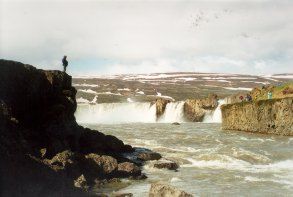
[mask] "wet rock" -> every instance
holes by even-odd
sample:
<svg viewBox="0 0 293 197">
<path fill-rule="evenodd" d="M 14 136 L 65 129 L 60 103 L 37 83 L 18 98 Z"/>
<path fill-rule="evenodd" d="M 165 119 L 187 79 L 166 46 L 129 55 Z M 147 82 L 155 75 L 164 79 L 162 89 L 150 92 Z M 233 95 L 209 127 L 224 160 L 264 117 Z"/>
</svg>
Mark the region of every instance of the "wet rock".
<svg viewBox="0 0 293 197">
<path fill-rule="evenodd" d="M 189 194 L 184 191 L 180 190 L 177 188 L 166 184 L 160 183 L 154 183 L 150 185 L 152 186 L 151 187 L 149 193 L 149 197 L 191 197 L 194 195 Z"/>
<path fill-rule="evenodd" d="M 55 155 L 51 160 L 45 159 L 44 162 L 49 164 L 50 167 L 54 170 L 58 172 L 63 172 L 68 176 L 72 178 L 78 177 L 81 173 L 80 166 L 80 162 L 83 158 L 83 155 L 77 154 L 79 153 L 74 153 L 68 150 L 67 150 L 65 151 L 64 151 Z"/>
<path fill-rule="evenodd" d="M 52 196 L 83 196 L 73 183 L 83 174 L 86 180 L 89 185 L 94 178 L 113 178 L 117 169 L 117 161 L 112 157 L 106 157 L 107 154 L 117 156 L 123 153 L 133 151 L 132 147 L 123 143 L 123 142 L 114 136 L 104 134 L 100 132 L 84 128 L 78 125 L 75 119 L 74 114 L 77 106 L 75 98 L 76 94 L 76 89 L 71 85 L 72 77 L 64 72 L 58 71 L 45 71 L 19 62 L 4 60 L 0 59 L 0 129 L 1 133 L 0 140 L 0 149 L 1 167 L 4 166 L 5 172 L 1 173 L 1 178 L 6 181 L 1 183 L 1 194 L 10 194 L 5 196 L 40 196 L 40 194 L 46 194 Z M 102 153 L 106 156 L 93 157 L 89 156 L 85 159 L 84 154 L 91 153 Z"/>
<path fill-rule="evenodd" d="M 156 114 L 157 120 L 164 114 L 166 107 L 166 106 L 170 101 L 170 100 L 159 98 L 158 99 L 157 98 L 155 102 L 156 108 Z"/>
<path fill-rule="evenodd" d="M 119 163 L 118 166 L 118 173 L 122 175 L 123 176 L 137 176 L 141 174 L 141 171 L 139 167 L 133 163 L 127 162 L 122 162 L 124 163 Z"/>
<path fill-rule="evenodd" d="M 86 154 L 88 153 L 101 152 L 101 151 L 106 152 L 131 152 L 135 150 L 129 145 L 126 145 L 120 140 L 114 136 L 110 135 L 105 135 L 102 133 L 90 130 L 91 129 L 84 129 L 79 139 L 79 144 L 81 151 L 82 152 Z"/>
<path fill-rule="evenodd" d="M 211 94 L 213 95 L 209 95 L 209 97 L 204 99 L 187 99 L 184 104 L 184 114 L 186 119 L 193 122 L 201 122 L 203 119 L 205 115 L 208 111 L 216 109 L 217 105 L 218 105 L 217 96 L 218 95 Z"/>
<path fill-rule="evenodd" d="M 100 173 L 104 175 L 108 175 L 113 172 L 118 168 L 118 164 L 116 159 L 110 156 L 104 155 L 100 155 L 92 153 L 85 156 L 86 160 L 87 168 L 88 169 L 97 173 Z"/>
<path fill-rule="evenodd" d="M 143 153 L 139 153 L 137 157 L 138 157 L 138 159 L 145 161 L 154 160 L 158 160 L 162 158 L 162 157 L 159 153 L 153 152 L 141 152 Z"/>
<path fill-rule="evenodd" d="M 181 124 L 177 122 L 173 122 L 172 125 L 179 125 Z"/>
<path fill-rule="evenodd" d="M 87 181 L 84 176 L 83 174 L 75 180 L 74 181 L 74 186 L 78 188 L 81 188 L 83 190 L 88 191 L 89 187 Z"/>
<path fill-rule="evenodd" d="M 41 150 L 40 148 L 40 154 L 41 158 L 45 158 L 46 156 L 47 149 L 46 148 L 42 148 Z"/>
<path fill-rule="evenodd" d="M 168 160 L 161 160 L 163 161 L 159 161 L 153 165 L 155 166 L 153 167 L 160 169 L 176 170 L 179 168 L 179 165 L 176 163 L 172 161 Z"/>
<path fill-rule="evenodd" d="M 142 175 L 134 176 L 130 176 L 129 178 L 133 180 L 143 180 L 147 178 L 148 177 L 144 174 L 140 174 Z"/>
</svg>

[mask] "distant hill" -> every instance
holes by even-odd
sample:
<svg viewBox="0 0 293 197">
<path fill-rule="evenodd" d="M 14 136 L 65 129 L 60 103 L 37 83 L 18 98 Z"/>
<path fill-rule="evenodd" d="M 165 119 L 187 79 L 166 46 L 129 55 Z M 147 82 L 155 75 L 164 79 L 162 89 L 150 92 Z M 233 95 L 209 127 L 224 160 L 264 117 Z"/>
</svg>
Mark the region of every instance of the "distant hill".
<svg viewBox="0 0 293 197">
<path fill-rule="evenodd" d="M 217 94 L 220 98 L 228 96 L 235 93 L 251 91 L 253 88 L 257 87 L 261 88 L 268 85 L 279 86 L 285 83 L 288 83 L 293 80 L 293 74 L 287 74 L 265 75 L 261 76 L 253 75 L 231 74 L 210 73 L 176 72 L 178 73 L 164 73 L 142 74 L 130 74 L 92 77 L 88 76 L 77 77 L 73 79 L 73 84 L 78 91 L 77 96 L 77 102 L 96 102 L 100 103 L 123 102 L 147 102 L 155 100 L 157 98 L 167 98 L 173 100 L 185 100 L 189 98 L 201 98 L 205 97 L 211 93 Z"/>
</svg>

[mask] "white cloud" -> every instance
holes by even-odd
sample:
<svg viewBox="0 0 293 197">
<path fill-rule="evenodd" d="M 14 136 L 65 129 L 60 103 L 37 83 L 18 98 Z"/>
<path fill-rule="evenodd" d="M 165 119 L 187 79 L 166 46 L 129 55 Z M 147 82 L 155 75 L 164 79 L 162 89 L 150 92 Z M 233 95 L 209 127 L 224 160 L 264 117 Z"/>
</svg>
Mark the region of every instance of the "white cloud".
<svg viewBox="0 0 293 197">
<path fill-rule="evenodd" d="M 286 0 L 282 1 L 226 1 L 222 0 L 212 1 L 119 1 L 61 1 L 51 1 L 17 0 L 13 1 L 1 0 L 0 5 L 0 58 L 14 59 L 28 63 L 41 65 L 45 68 L 55 69 L 60 67 L 60 57 L 67 53 L 72 64 L 69 70 L 72 74 L 124 73 L 164 72 L 183 71 L 255 73 L 263 74 L 268 73 L 288 72 L 292 71 L 293 49 L 293 40 L 291 35 L 293 30 L 293 3 Z M 95 61 L 106 59 L 112 62 L 102 67 L 86 65 L 89 59 Z M 75 67 L 79 61 L 89 67 L 86 71 Z"/>
</svg>

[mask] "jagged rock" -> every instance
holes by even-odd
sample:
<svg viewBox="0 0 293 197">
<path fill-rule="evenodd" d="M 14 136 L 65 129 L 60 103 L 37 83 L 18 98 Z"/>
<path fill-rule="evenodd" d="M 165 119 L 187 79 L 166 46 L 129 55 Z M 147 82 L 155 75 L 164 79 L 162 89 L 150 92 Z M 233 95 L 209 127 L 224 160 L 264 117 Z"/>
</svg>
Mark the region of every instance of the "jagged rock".
<svg viewBox="0 0 293 197">
<path fill-rule="evenodd" d="M 222 114 L 222 128 L 230 130 L 238 130 L 251 132 L 258 133 L 262 133 L 293 136 L 293 99 L 293 98 L 288 98 L 278 99 L 262 100 L 258 101 L 237 103 L 225 105 L 221 106 Z"/>
<path fill-rule="evenodd" d="M 81 188 L 83 190 L 88 191 L 89 187 L 87 181 L 84 176 L 83 174 L 75 180 L 74 181 L 74 186 L 78 188 Z"/>
<path fill-rule="evenodd" d="M 46 156 L 47 149 L 46 148 L 42 148 L 41 150 L 40 148 L 40 154 L 41 158 L 45 158 Z"/>
<path fill-rule="evenodd" d="M 207 98 L 203 99 L 187 99 L 184 104 L 184 114 L 187 120 L 194 122 L 201 122 L 203 119 L 205 115 L 208 111 L 216 109 L 216 108 L 218 104 L 216 95 L 211 95 Z"/>
<path fill-rule="evenodd" d="M 150 185 L 152 186 L 151 187 L 149 193 L 149 197 L 191 197 L 194 195 L 189 194 L 184 191 L 180 190 L 175 187 L 166 184 L 160 183 L 154 183 Z"/>
<path fill-rule="evenodd" d="M 132 147 L 124 144 L 121 140 L 113 136 L 103 134 L 97 131 L 83 128 L 77 124 L 74 115 L 77 106 L 75 98 L 76 90 L 71 84 L 72 78 L 66 73 L 59 71 L 45 71 L 32 66 L 13 61 L 0 60 L 0 129 L 1 133 L 0 137 L 1 179 L 1 195 L 8 196 L 84 196 L 78 189 L 74 187 L 73 183 L 82 173 L 88 182 L 90 175 L 90 170 L 82 165 L 90 161 L 94 164 L 94 170 L 98 165 L 102 175 L 109 173 L 114 176 L 118 165 L 116 159 L 112 157 L 107 158 L 107 154 L 117 155 L 127 152 L 134 151 Z M 103 153 L 104 155 L 96 162 L 95 157 L 86 159 L 82 154 Z M 99 178 L 100 173 L 92 175 L 94 178 Z"/>
<path fill-rule="evenodd" d="M 166 106 L 170 101 L 170 100 L 159 98 L 158 99 L 157 98 L 155 102 L 156 108 L 156 114 L 157 120 L 164 114 L 166 107 Z"/>
<path fill-rule="evenodd" d="M 96 173 L 100 173 L 104 175 L 108 175 L 116 170 L 117 170 L 118 166 L 117 160 L 114 158 L 110 156 L 103 155 L 99 155 L 92 153 L 85 156 L 87 163 L 88 167 L 87 168 L 92 171 Z"/>
<path fill-rule="evenodd" d="M 162 158 L 162 157 L 159 153 L 153 152 L 141 152 L 143 153 L 139 153 L 137 157 L 138 157 L 138 159 L 145 161 L 154 160 L 158 160 Z"/>
<path fill-rule="evenodd" d="M 118 166 L 118 174 L 119 172 L 122 176 L 124 175 L 129 176 L 129 175 L 133 176 L 137 176 L 141 174 L 141 171 L 139 167 L 133 163 L 127 162 L 122 162 L 124 163 L 119 163 Z"/>
<path fill-rule="evenodd" d="M 154 166 L 155 168 L 162 169 L 177 170 L 179 167 L 180 166 L 176 163 L 172 161 L 168 160 L 160 160 L 158 161 L 154 164 Z"/>
</svg>

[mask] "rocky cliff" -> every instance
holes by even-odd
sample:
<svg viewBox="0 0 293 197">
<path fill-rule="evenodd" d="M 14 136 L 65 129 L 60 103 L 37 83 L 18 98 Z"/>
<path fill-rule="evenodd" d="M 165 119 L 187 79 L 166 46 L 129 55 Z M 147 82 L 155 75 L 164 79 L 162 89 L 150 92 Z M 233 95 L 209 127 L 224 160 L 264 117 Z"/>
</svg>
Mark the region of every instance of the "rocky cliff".
<svg viewBox="0 0 293 197">
<path fill-rule="evenodd" d="M 293 97 L 287 98 L 266 100 L 262 100 L 250 102 L 244 102 L 232 104 L 224 105 L 221 106 L 222 114 L 222 128 L 229 130 L 236 130 L 252 132 L 257 133 L 262 133 L 293 136 Z"/>
<path fill-rule="evenodd" d="M 184 114 L 186 119 L 193 122 L 201 122 L 203 119 L 207 111 L 213 110 L 216 109 L 216 108 L 218 104 L 216 95 L 209 95 L 209 97 L 204 99 L 187 99 L 184 104 Z"/>
<path fill-rule="evenodd" d="M 0 155 L 1 159 L 0 172 L 0 196 L 82 196 L 86 193 L 74 187 L 74 185 L 84 190 L 100 181 L 110 179 L 114 177 L 141 177 L 141 172 L 135 165 L 120 155 L 126 152 L 132 152 L 133 148 L 115 137 L 108 135 L 79 126 L 75 120 L 74 113 L 77 107 L 75 98 L 76 90 L 71 85 L 71 77 L 64 72 L 39 70 L 32 66 L 12 61 L 0 60 Z"/>
</svg>

